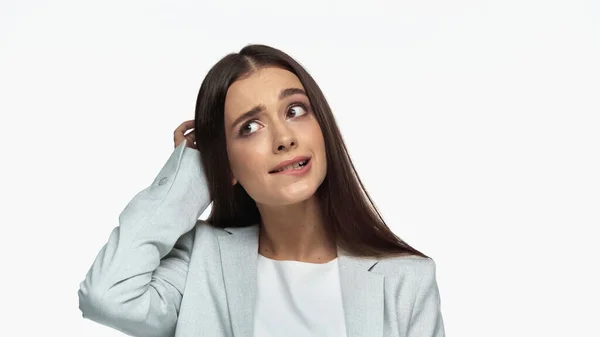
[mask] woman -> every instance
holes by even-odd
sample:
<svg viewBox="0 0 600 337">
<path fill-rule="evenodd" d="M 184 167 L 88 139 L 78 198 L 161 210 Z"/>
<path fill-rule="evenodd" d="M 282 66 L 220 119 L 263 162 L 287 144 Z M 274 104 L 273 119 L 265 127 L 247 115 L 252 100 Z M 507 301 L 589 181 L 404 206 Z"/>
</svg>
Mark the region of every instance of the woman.
<svg viewBox="0 0 600 337">
<path fill-rule="evenodd" d="M 84 317 L 135 336 L 411 336 L 445 336 L 434 261 L 399 239 L 385 224 L 357 176 L 331 111 L 321 91 L 311 76 L 287 54 L 265 45 L 248 45 L 239 52 L 227 55 L 210 70 L 199 90 L 194 121 L 183 122 L 174 132 L 175 149 L 152 184 L 136 195 L 119 216 L 119 226 L 114 229 L 80 286 L 79 305 Z M 212 212 L 206 221 L 197 220 L 212 201 Z"/>
</svg>

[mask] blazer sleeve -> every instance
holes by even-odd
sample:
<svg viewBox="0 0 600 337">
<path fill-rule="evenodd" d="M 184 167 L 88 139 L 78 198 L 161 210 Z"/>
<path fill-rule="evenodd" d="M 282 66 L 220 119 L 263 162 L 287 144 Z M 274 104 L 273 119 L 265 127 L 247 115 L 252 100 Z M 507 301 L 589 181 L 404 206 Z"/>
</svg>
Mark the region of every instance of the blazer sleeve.
<svg viewBox="0 0 600 337">
<path fill-rule="evenodd" d="M 78 289 L 79 306 L 83 317 L 133 336 L 156 337 L 173 336 L 184 289 L 194 238 L 195 226 L 198 218 L 211 202 L 199 151 L 185 146 L 184 140 L 173 152 L 151 185 L 140 192 L 129 202 L 119 216 L 119 225 L 112 230 L 107 242 L 101 249 Z"/>
<path fill-rule="evenodd" d="M 428 258 L 422 275 L 423 275 L 416 297 L 408 330 L 407 337 L 445 337 L 445 332 L 441 308 L 441 302 L 439 290 L 436 279 L 436 265 L 433 259 Z"/>
</svg>

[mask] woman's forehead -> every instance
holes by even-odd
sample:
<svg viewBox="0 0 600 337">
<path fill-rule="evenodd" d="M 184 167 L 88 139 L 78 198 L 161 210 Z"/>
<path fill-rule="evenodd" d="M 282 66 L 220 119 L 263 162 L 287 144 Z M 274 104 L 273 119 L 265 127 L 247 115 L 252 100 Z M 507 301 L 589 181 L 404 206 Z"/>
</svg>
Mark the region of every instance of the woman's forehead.
<svg viewBox="0 0 600 337">
<path fill-rule="evenodd" d="M 300 81 L 296 75 L 286 70 L 279 68 L 270 67 L 268 68 L 262 68 L 254 72 L 249 76 L 243 78 L 233 83 L 228 90 L 228 94 L 241 94 L 242 96 L 246 93 L 255 94 L 263 93 L 267 94 L 271 91 L 278 93 L 282 88 L 286 88 L 291 86 L 296 87 L 303 88 Z"/>
<path fill-rule="evenodd" d="M 242 113 L 258 104 L 268 104 L 278 101 L 281 91 L 290 88 L 297 88 L 304 89 L 298 77 L 292 73 L 286 70 L 278 68 L 265 68 L 257 70 L 249 76 L 234 82 L 229 88 L 226 95 L 225 104 L 225 113 L 234 115 Z"/>
</svg>

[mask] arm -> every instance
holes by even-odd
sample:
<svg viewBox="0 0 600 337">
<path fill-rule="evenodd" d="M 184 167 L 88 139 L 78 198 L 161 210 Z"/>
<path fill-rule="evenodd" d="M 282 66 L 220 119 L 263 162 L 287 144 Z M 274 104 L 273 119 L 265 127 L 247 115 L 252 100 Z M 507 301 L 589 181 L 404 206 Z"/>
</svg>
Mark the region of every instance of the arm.
<svg viewBox="0 0 600 337">
<path fill-rule="evenodd" d="M 436 279 L 436 266 L 433 259 L 427 259 L 419 289 L 417 293 L 407 334 L 408 337 L 445 337 L 445 333 L 441 309 L 441 303 L 439 291 Z"/>
<path fill-rule="evenodd" d="M 82 316 L 130 335 L 147 337 L 152 336 L 162 337 L 173 336 L 186 279 L 189 261 L 193 244 L 195 227 L 198 218 L 211 202 L 198 151 L 185 146 L 185 140 L 173 152 L 152 184 L 137 194 L 128 204 L 119 216 L 119 226 L 113 229 L 107 242 L 100 251 L 80 286 L 78 293 Z"/>
</svg>

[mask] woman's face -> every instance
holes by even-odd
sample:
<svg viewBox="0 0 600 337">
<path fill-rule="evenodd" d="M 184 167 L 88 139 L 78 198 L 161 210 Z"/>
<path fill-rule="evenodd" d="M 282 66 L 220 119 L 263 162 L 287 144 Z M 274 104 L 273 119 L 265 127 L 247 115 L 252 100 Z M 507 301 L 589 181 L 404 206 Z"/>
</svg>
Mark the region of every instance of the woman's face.
<svg viewBox="0 0 600 337">
<path fill-rule="evenodd" d="M 276 67 L 267 67 L 254 72 L 251 76 L 234 82 L 228 89 L 225 102 L 225 128 L 228 156 L 233 176 L 233 184 L 239 182 L 250 196 L 258 203 L 270 205 L 286 205 L 296 203 L 310 198 L 324 180 L 327 168 L 323 135 L 300 80 L 291 72 Z M 297 175 L 282 173 L 270 173 L 279 163 L 297 156 L 310 156 L 310 169 L 305 174 Z M 249 111 L 257 112 L 249 117 L 244 114 Z"/>
</svg>

